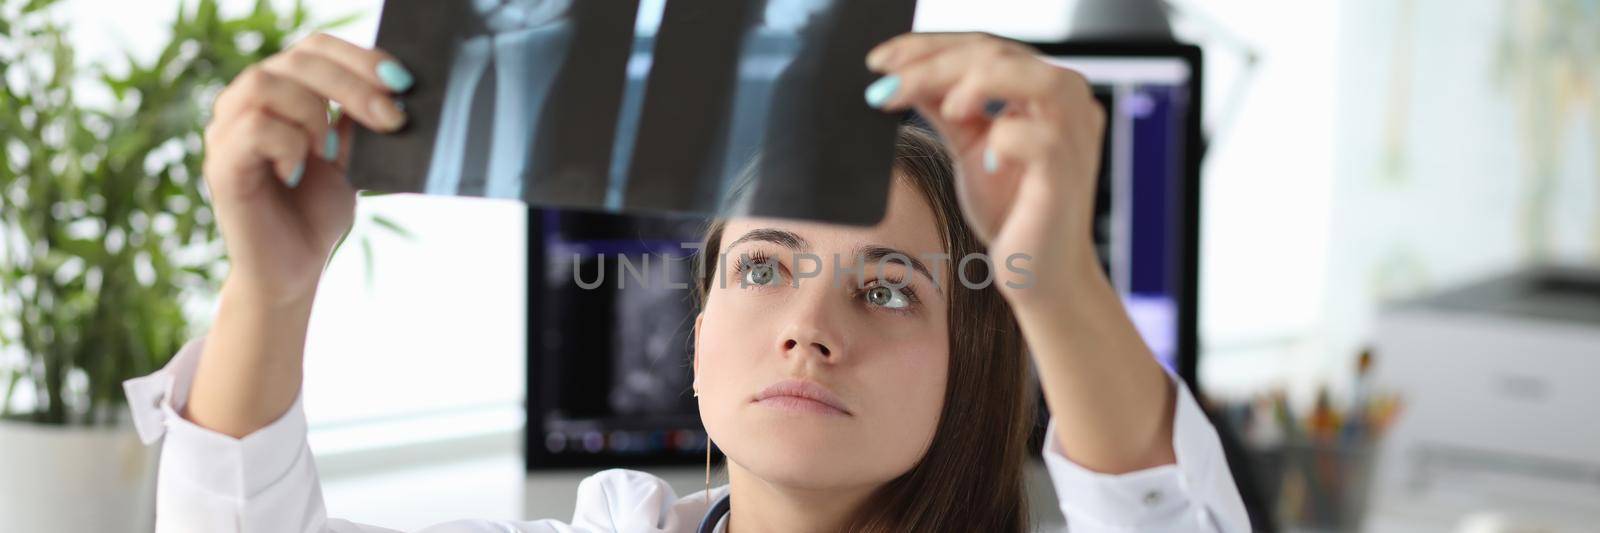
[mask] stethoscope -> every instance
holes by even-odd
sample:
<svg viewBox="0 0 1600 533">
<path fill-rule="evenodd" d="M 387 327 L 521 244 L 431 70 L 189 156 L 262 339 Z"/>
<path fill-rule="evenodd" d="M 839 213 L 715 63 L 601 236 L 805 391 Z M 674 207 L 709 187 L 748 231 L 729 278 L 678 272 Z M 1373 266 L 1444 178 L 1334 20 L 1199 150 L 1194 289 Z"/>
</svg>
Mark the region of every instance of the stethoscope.
<svg viewBox="0 0 1600 533">
<path fill-rule="evenodd" d="M 717 526 L 729 512 L 730 508 L 730 494 L 721 497 L 708 509 L 701 522 L 698 529 L 698 533 L 714 533 Z"/>
</svg>

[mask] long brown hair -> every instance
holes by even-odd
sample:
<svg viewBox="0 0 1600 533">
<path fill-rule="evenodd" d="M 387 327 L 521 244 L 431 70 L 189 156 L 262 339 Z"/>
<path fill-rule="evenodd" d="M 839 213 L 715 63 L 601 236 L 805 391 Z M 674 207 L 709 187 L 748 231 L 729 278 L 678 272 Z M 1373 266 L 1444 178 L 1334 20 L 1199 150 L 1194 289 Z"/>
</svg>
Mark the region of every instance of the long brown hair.
<svg viewBox="0 0 1600 533">
<path fill-rule="evenodd" d="M 912 469 L 881 487 L 850 521 L 847 530 L 869 532 L 946 531 L 1023 532 L 1029 527 L 1024 475 L 1028 439 L 1034 419 L 1029 372 L 1021 333 L 1006 302 L 992 284 L 977 290 L 960 283 L 944 283 L 949 289 L 949 368 L 943 407 L 930 448 Z M 934 133 L 916 126 L 902 126 L 898 132 L 894 166 L 897 176 L 918 191 L 934 212 L 945 251 L 954 260 L 986 250 L 962 217 L 955 190 L 955 170 L 950 155 Z M 718 255 L 726 219 L 716 219 L 707 227 L 695 295 L 702 310 L 717 272 L 703 266 Z M 975 280 L 991 279 L 984 261 L 968 261 L 964 279 Z"/>
</svg>

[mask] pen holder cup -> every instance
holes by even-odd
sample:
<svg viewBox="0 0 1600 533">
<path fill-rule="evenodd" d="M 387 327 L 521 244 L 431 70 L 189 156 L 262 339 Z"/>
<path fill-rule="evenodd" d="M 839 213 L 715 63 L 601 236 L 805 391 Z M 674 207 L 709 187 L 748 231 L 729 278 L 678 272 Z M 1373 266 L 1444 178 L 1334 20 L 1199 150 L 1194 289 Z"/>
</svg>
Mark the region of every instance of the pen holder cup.
<svg viewBox="0 0 1600 533">
<path fill-rule="evenodd" d="M 1342 445 L 1331 443 L 1291 442 L 1283 445 L 1249 450 L 1249 455 L 1258 486 L 1267 497 L 1279 525 L 1333 531 L 1356 531 L 1364 514 L 1376 448 L 1372 444 Z"/>
</svg>

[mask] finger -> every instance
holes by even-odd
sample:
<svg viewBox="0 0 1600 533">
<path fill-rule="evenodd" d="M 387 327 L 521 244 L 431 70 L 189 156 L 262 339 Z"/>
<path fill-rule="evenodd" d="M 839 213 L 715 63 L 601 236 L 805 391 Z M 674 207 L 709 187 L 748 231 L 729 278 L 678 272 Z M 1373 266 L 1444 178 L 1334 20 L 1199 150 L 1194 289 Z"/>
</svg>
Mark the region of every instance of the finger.
<svg viewBox="0 0 1600 533">
<path fill-rule="evenodd" d="M 334 151 L 336 157 L 318 161 L 311 165 L 308 174 L 314 175 L 326 173 L 339 176 L 346 176 L 351 156 L 351 149 L 356 122 L 348 116 L 340 116 L 330 128 L 331 134 L 328 148 Z M 344 179 L 335 181 L 348 182 Z"/>
<path fill-rule="evenodd" d="M 880 44 L 869 51 L 866 59 L 869 69 L 879 72 L 888 72 L 956 46 L 976 43 L 991 36 L 982 33 L 964 32 L 962 33 L 908 33 L 902 34 Z"/>
<path fill-rule="evenodd" d="M 323 56 L 308 47 L 297 47 L 272 57 L 261 63 L 262 68 L 280 76 L 291 79 L 305 86 L 315 93 L 339 103 L 343 112 L 350 115 L 363 125 L 376 131 L 394 131 L 404 124 L 405 116 L 386 89 L 358 73 L 333 60 Z"/>
<path fill-rule="evenodd" d="M 381 50 L 365 48 L 325 33 L 316 33 L 306 38 L 298 44 L 317 54 L 337 62 L 358 75 L 371 84 L 384 87 L 395 93 L 403 93 L 410 89 L 414 81 L 411 75 L 396 58 Z"/>
<path fill-rule="evenodd" d="M 265 109 L 294 123 L 305 131 L 309 139 L 326 139 L 331 131 L 327 115 L 327 101 L 301 84 L 269 72 L 259 67 L 250 67 L 243 72 L 218 96 L 214 111 L 214 116 L 226 119 L 253 107 Z M 314 145 L 319 155 L 329 159 L 337 155 L 337 150 L 327 150 L 326 145 L 337 143 L 323 143 Z"/>
<path fill-rule="evenodd" d="M 341 142 L 336 149 L 338 154 L 333 163 L 342 175 L 348 167 L 351 156 L 355 122 L 349 117 L 341 116 L 336 124 L 336 128 L 340 135 Z"/>
<path fill-rule="evenodd" d="M 305 182 L 296 189 L 303 190 L 319 180 L 315 177 L 325 174 L 342 177 L 346 176 L 351 155 L 351 148 L 356 122 L 348 116 L 341 116 L 329 126 L 330 134 L 324 141 L 326 145 L 319 148 L 330 150 L 335 156 L 331 158 L 324 157 L 308 162 Z M 337 180 L 325 180 L 348 184 L 347 178 Z M 317 149 L 317 143 L 313 142 L 313 149 Z"/>
<path fill-rule="evenodd" d="M 949 120 L 942 116 L 937 107 L 926 105 L 918 105 L 913 107 L 918 115 L 931 126 L 946 143 L 955 157 L 959 160 L 965 157 L 976 148 L 981 148 L 980 144 L 989 125 L 987 120 L 969 120 L 955 121 Z"/>
<path fill-rule="evenodd" d="M 301 212 L 311 227 L 349 229 L 356 195 L 354 188 L 346 177 L 350 143 L 346 141 L 341 145 L 339 158 L 333 161 L 314 160 L 308 163 L 307 177 L 291 193 L 301 207 Z M 343 139 L 350 139 L 355 124 L 350 118 L 341 118 L 335 127 Z"/>
<path fill-rule="evenodd" d="M 955 46 L 892 70 L 890 76 L 884 77 L 895 82 L 894 93 L 873 95 L 880 108 L 887 110 L 898 110 L 918 104 L 937 103 L 950 88 L 968 72 L 980 65 L 1015 56 L 1031 56 L 1013 43 L 993 38 L 985 38 L 973 43 Z"/>
<path fill-rule="evenodd" d="M 1086 105 L 1093 102 L 1092 88 L 1082 75 L 1070 70 L 1052 65 L 1031 56 L 1006 56 L 996 60 L 974 65 L 944 94 L 940 107 L 940 115 L 948 120 L 959 121 L 987 115 L 986 107 L 993 101 L 1003 101 L 1014 110 L 1020 106 L 1033 113 L 1048 117 L 1062 117 L 1064 111 L 1076 105 Z"/>
<path fill-rule="evenodd" d="M 963 178 L 964 199 L 973 209 L 968 210 L 968 221 L 986 237 L 996 235 L 1009 218 L 1008 213 L 1013 212 L 1020 193 L 1025 187 L 1031 187 L 1034 195 L 1055 196 L 1054 188 L 1024 183 L 1037 180 L 1023 180 L 1024 165 L 1050 150 L 1046 142 L 1054 137 L 1044 130 L 1041 122 L 1018 116 L 1003 116 L 990 127 L 983 151 L 983 172 Z"/>
<path fill-rule="evenodd" d="M 1018 213 L 1059 213 L 1070 217 L 1073 224 L 1083 223 L 1092 217 L 1098 168 L 1100 143 L 1098 138 L 1078 137 L 1075 133 L 1029 117 L 1007 115 L 996 121 L 987 139 L 987 151 L 993 153 L 994 164 L 982 179 L 992 180 L 997 188 L 1008 191 L 1010 211 Z M 1064 175 L 1060 169 L 1080 166 L 1083 173 L 1069 173 L 1076 179 L 1057 179 Z M 1027 209 L 1018 206 L 1027 203 L 1058 206 L 1053 208 Z M 1097 106 L 1092 108 L 1094 116 L 1083 120 L 1090 123 L 1100 120 Z M 1063 144 L 1076 144 L 1076 148 L 1063 149 Z M 1072 161 L 1067 159 L 1080 157 L 1089 161 Z"/>
<path fill-rule="evenodd" d="M 1052 127 L 1050 123 L 1013 115 L 999 117 L 990 128 L 985 139 L 984 156 L 984 169 L 992 174 L 1004 174 L 1019 162 L 1039 160 L 1059 150 L 1062 135 L 1059 127 Z"/>
<path fill-rule="evenodd" d="M 978 141 L 985 144 L 969 152 L 969 157 L 982 157 L 982 171 L 970 171 L 973 167 L 966 163 L 960 165 L 964 170 L 957 184 L 967 221 L 985 240 L 997 233 L 1016 197 L 1021 179 L 1021 174 L 1015 171 L 1015 161 L 1020 161 L 1031 152 L 1026 134 L 1034 121 L 1019 117 L 1003 117 L 987 127 L 987 133 Z"/>
<path fill-rule="evenodd" d="M 221 142 L 237 151 L 235 160 L 239 162 L 240 168 L 226 174 L 236 180 L 250 180 L 242 182 L 213 184 L 213 187 L 240 192 L 248 192 L 261 184 L 254 181 L 258 173 L 249 171 L 259 164 L 271 168 L 271 174 L 286 186 L 296 187 L 304 176 L 306 156 L 310 148 L 309 138 L 301 128 L 265 110 L 251 110 L 245 112 L 234 121 L 234 126 Z"/>
<path fill-rule="evenodd" d="M 334 137 L 341 141 L 338 145 L 332 147 L 337 155 L 333 160 L 320 158 L 308 161 L 304 180 L 295 190 L 295 194 L 303 196 L 319 196 L 323 194 L 322 190 L 331 188 L 341 192 L 353 190 L 347 177 L 353 136 L 357 122 L 346 116 L 338 119 L 329 129 L 334 132 Z"/>
</svg>

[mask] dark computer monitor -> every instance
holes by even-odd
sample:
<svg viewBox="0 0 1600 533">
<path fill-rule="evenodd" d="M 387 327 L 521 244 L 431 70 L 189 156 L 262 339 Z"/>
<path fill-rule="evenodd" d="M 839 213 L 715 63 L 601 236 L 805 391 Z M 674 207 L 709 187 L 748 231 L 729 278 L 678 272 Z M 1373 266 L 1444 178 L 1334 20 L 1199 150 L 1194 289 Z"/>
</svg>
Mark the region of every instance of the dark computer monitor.
<svg viewBox="0 0 1600 533">
<path fill-rule="evenodd" d="M 704 218 L 529 209 L 529 338 L 526 452 L 528 469 L 699 464 L 705 457 L 705 435 L 689 390 L 688 338 L 693 316 L 692 292 L 658 283 L 617 288 L 615 256 L 628 256 L 636 267 L 650 257 L 649 275 L 687 279 L 693 267 L 681 242 L 698 242 L 705 223 Z M 1126 45 L 1095 43 L 1035 44 L 1046 58 L 1085 73 L 1109 114 L 1096 209 L 1095 236 L 1103 267 L 1122 296 L 1136 325 L 1162 364 L 1195 388 L 1200 136 L 1200 49 L 1186 45 Z M 594 280 L 601 254 L 607 256 L 607 287 L 585 291 L 573 279 Z M 729 152 L 738 155 L 753 149 L 751 136 L 733 135 Z M 770 82 L 757 70 L 743 71 L 740 83 L 757 85 Z"/>
<path fill-rule="evenodd" d="M 1095 241 L 1102 262 L 1136 326 L 1160 362 L 1198 391 L 1196 376 L 1197 354 L 1200 167 L 1204 146 L 1201 130 L 1202 51 L 1194 45 L 1067 42 L 1033 44 L 1050 62 L 1077 70 L 1090 80 L 1096 97 L 1108 111 L 1096 206 Z"/>
<path fill-rule="evenodd" d="M 707 221 L 701 217 L 644 216 L 547 209 L 529 209 L 528 379 L 526 441 L 526 463 L 529 470 L 572 467 L 643 466 L 703 462 L 706 439 L 692 395 L 689 353 L 695 305 L 687 285 L 692 283 L 695 251 L 682 245 L 699 242 Z"/>
</svg>

